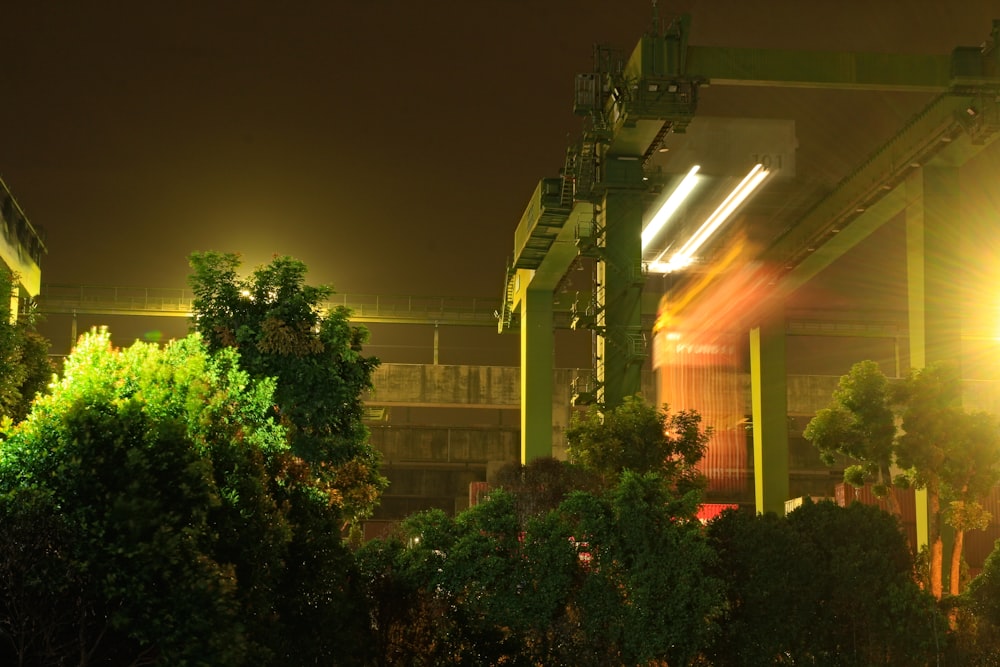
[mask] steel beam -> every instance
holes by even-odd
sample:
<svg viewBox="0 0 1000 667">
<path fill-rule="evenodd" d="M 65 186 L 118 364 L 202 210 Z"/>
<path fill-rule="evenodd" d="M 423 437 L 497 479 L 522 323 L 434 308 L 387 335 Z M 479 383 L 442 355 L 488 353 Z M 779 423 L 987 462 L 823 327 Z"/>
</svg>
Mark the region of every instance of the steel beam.
<svg viewBox="0 0 1000 667">
<path fill-rule="evenodd" d="M 552 389 L 554 361 L 554 333 L 552 296 L 551 291 L 528 289 L 522 292 L 520 331 L 521 374 L 520 378 L 521 414 L 521 462 L 526 464 L 537 458 L 552 456 L 553 421 L 552 416 Z"/>
<path fill-rule="evenodd" d="M 751 399 L 756 509 L 758 513 L 774 512 L 780 516 L 784 514 L 784 504 L 789 495 L 789 460 L 786 362 L 785 355 L 785 326 L 783 309 L 779 306 L 772 308 L 756 327 L 750 330 Z"/>
</svg>

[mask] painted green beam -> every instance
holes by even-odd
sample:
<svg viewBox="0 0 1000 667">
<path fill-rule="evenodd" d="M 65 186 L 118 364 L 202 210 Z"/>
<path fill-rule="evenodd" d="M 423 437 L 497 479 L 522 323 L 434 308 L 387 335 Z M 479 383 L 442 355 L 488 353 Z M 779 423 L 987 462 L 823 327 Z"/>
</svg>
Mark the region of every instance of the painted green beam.
<svg viewBox="0 0 1000 667">
<path fill-rule="evenodd" d="M 521 341 L 520 345 L 521 447 L 521 463 L 526 464 L 537 458 L 551 456 L 553 434 L 552 399 L 554 356 L 554 337 L 552 295 L 551 291 L 527 289 L 523 293 L 521 307 L 520 330 Z"/>
<path fill-rule="evenodd" d="M 517 270 L 510 275 L 511 286 L 509 302 L 506 307 L 515 313 L 519 311 L 524 292 L 528 289 L 550 291 L 558 311 L 569 312 L 573 302 L 560 303 L 555 291 L 580 253 L 577 242 L 581 228 L 591 229 L 594 224 L 594 206 L 591 202 L 577 201 L 569 212 L 561 221 L 558 227 L 553 226 L 545 233 L 548 237 L 545 242 L 547 249 L 543 256 L 531 262 L 525 262 L 522 256 L 520 262 L 515 258 L 514 266 Z M 530 268 L 523 267 L 525 263 L 529 264 Z M 501 324 L 501 333 L 505 327 Z"/>
<path fill-rule="evenodd" d="M 685 15 L 673 22 L 664 35 L 648 34 L 640 39 L 625 67 L 625 76 L 630 80 L 647 82 L 637 92 L 642 99 L 660 104 L 681 101 L 669 95 L 675 92 L 686 93 L 676 88 L 685 80 L 705 85 L 755 86 L 922 92 L 942 92 L 956 85 L 974 84 L 982 81 L 1000 65 L 1000 53 L 985 54 L 980 46 L 957 47 L 949 54 L 915 54 L 836 52 L 813 50 L 762 49 L 698 46 L 688 45 L 690 15 Z M 994 42 L 998 35 L 998 26 L 995 21 L 993 28 Z M 660 79 L 669 85 L 656 85 Z"/>
<path fill-rule="evenodd" d="M 561 232 L 570 213 L 570 208 L 562 203 L 562 178 L 543 178 L 538 183 L 524 211 L 515 231 L 513 267 L 517 269 L 537 269 L 549 252 L 552 245 Z"/>
<path fill-rule="evenodd" d="M 758 513 L 774 512 L 780 516 L 784 515 L 784 502 L 789 499 L 789 459 L 785 333 L 784 314 L 780 307 L 766 314 L 758 326 L 750 329 L 751 399 L 756 509 Z"/>
<path fill-rule="evenodd" d="M 791 272 L 785 278 L 787 291 L 797 288 L 902 209 L 904 195 L 896 189 L 910 173 L 926 164 L 963 164 L 996 138 L 974 138 L 964 131 L 965 110 L 977 102 L 974 96 L 946 94 L 936 98 L 898 133 L 870 156 L 862 165 L 849 175 L 827 196 L 790 227 L 764 254 L 764 259 Z"/>
<path fill-rule="evenodd" d="M 686 70 L 689 74 L 706 80 L 712 85 L 783 87 L 922 92 L 939 92 L 947 89 L 952 82 L 952 57 L 948 55 L 921 55 L 729 48 L 690 46 L 687 50 Z"/>
<path fill-rule="evenodd" d="M 580 253 L 577 240 L 581 227 L 589 228 L 593 225 L 594 215 L 594 206 L 591 202 L 576 201 L 563 226 L 555 237 L 545 257 L 537 266 L 531 280 L 531 287 L 535 289 L 547 289 L 551 291 L 557 288 Z"/>
<path fill-rule="evenodd" d="M 959 168 L 938 166 L 924 169 L 910 176 L 905 183 L 909 204 L 906 209 L 907 278 L 911 368 L 916 369 L 941 361 L 959 363 L 961 359 L 963 320 L 962 310 L 965 267 L 960 260 L 962 254 L 963 221 L 958 217 L 961 210 Z M 919 489 L 916 496 L 917 545 L 929 545 L 930 519 L 927 491 Z"/>
<path fill-rule="evenodd" d="M 643 206 L 642 191 L 627 188 L 627 173 L 621 175 L 621 186 L 608 188 L 604 198 L 602 209 L 605 243 L 604 251 L 598 265 L 598 355 L 600 359 L 597 376 L 604 407 L 610 409 L 621 405 L 626 398 L 639 392 L 641 388 L 641 366 L 646 355 L 641 316 L 644 278 L 641 266 L 641 237 Z"/>
</svg>

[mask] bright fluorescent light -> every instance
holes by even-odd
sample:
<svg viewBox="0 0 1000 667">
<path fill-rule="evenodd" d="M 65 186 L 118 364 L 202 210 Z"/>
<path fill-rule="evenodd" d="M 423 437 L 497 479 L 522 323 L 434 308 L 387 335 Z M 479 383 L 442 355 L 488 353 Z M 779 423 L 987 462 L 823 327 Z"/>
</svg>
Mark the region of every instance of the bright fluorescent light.
<svg viewBox="0 0 1000 667">
<path fill-rule="evenodd" d="M 720 205 L 705 221 L 693 236 L 665 263 L 661 261 L 665 251 L 658 256 L 649 266 L 650 271 L 661 271 L 666 273 L 680 269 L 692 263 L 696 252 L 732 214 L 742 203 L 760 184 L 771 173 L 758 163 L 740 183 L 723 201 Z"/>
<path fill-rule="evenodd" d="M 648 246 L 676 211 L 684 200 L 690 194 L 697 182 L 697 173 L 700 167 L 695 164 L 684 178 L 654 215 L 642 233 L 641 238 L 643 251 Z"/>
</svg>

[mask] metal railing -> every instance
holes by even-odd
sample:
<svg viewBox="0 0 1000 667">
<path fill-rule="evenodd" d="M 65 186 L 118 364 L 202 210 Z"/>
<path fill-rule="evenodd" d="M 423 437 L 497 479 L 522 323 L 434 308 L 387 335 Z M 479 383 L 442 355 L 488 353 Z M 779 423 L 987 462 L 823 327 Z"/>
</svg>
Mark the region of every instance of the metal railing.
<svg viewBox="0 0 1000 667">
<path fill-rule="evenodd" d="M 39 295 L 36 300 L 38 311 L 47 314 L 87 314 L 191 317 L 194 293 L 188 289 L 54 284 L 43 284 Z M 351 311 L 351 320 L 358 322 L 412 323 L 484 326 L 497 326 L 498 299 L 470 297 L 440 297 L 334 294 L 327 302 L 327 307 L 345 307 Z"/>
</svg>

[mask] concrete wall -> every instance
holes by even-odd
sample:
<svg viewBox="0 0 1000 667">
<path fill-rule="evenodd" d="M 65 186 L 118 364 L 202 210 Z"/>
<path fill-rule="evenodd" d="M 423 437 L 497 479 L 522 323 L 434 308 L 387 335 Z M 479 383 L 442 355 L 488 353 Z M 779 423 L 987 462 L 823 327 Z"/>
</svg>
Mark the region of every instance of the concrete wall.
<svg viewBox="0 0 1000 667">
<path fill-rule="evenodd" d="M 373 378 L 374 390 L 365 397 L 366 404 L 373 407 L 474 408 L 520 410 L 520 368 L 514 367 L 459 365 L 385 364 L 379 366 Z M 553 456 L 565 458 L 565 432 L 574 412 L 581 409 L 571 406 L 572 383 L 578 376 L 590 372 L 577 369 L 554 369 L 552 405 L 553 413 Z M 656 402 L 655 375 L 647 370 L 642 376 L 642 394 L 651 404 Z M 415 441 L 405 446 L 410 447 L 424 446 Z M 448 426 L 446 421 L 435 421 L 435 425 Z M 520 455 L 515 453 L 514 460 Z"/>
<path fill-rule="evenodd" d="M 434 508 L 441 509 L 450 514 L 463 510 L 468 506 L 469 487 L 472 482 L 485 481 L 489 467 L 518 461 L 520 452 L 519 429 L 510 427 L 471 427 L 416 425 L 397 425 L 384 423 L 369 426 L 372 443 L 383 456 L 383 473 L 391 481 L 375 519 L 400 518 L 419 510 Z"/>
<path fill-rule="evenodd" d="M 819 410 L 829 405 L 833 394 L 839 384 L 840 376 L 818 375 L 791 375 L 787 377 L 788 393 L 788 413 L 792 416 L 812 416 Z M 964 380 L 963 385 L 963 405 L 967 411 L 984 411 L 1000 415 L 1000 382 L 988 381 Z"/>
<path fill-rule="evenodd" d="M 389 423 L 370 426 L 372 444 L 381 452 L 385 464 L 406 465 L 431 463 L 436 464 L 458 463 L 463 465 L 474 464 L 484 466 L 491 461 L 516 461 L 520 450 L 518 429 L 507 427 L 460 427 L 417 425 L 395 426 Z"/>
<path fill-rule="evenodd" d="M 520 436 L 516 414 L 519 407 L 519 367 L 451 365 L 383 364 L 374 376 L 375 389 L 366 400 L 370 406 L 388 406 L 388 420 L 369 423 L 372 443 L 383 456 L 383 471 L 391 482 L 375 518 L 387 524 L 420 510 L 438 508 L 451 514 L 467 508 L 470 483 L 485 481 L 499 466 L 520 461 Z M 793 417 L 790 450 L 794 495 L 829 495 L 840 474 L 823 466 L 811 445 L 801 438 L 801 430 L 815 413 L 828 405 L 840 379 L 835 375 L 791 375 L 787 377 L 789 417 Z M 581 372 L 572 368 L 554 370 L 553 395 L 553 456 L 565 459 L 565 430 L 577 409 L 570 405 L 572 382 Z M 1000 383 L 967 381 L 965 403 L 967 408 L 1000 412 Z M 643 373 L 643 394 L 648 402 L 657 403 L 654 374 Z M 410 413 L 409 408 L 420 408 L 421 417 L 393 422 L 393 412 Z M 471 425 L 466 417 L 481 409 L 491 423 Z M 746 415 L 750 414 L 749 376 L 745 376 Z M 748 498 L 752 501 L 752 484 L 747 487 Z M 508 416 L 497 420 L 497 409 Z"/>
<path fill-rule="evenodd" d="M 794 416 L 812 416 L 819 410 L 828 406 L 839 382 L 839 376 L 814 375 L 789 375 L 787 379 L 787 388 L 788 414 Z M 750 406 L 749 376 L 747 376 L 747 406 Z"/>
<path fill-rule="evenodd" d="M 365 400 L 370 405 L 430 406 L 445 407 L 519 408 L 520 394 L 520 367 L 460 365 L 440 365 L 384 363 L 377 368 L 373 378 L 374 390 L 366 395 Z M 590 372 L 577 369 L 554 369 L 553 406 L 569 407 L 572 382 L 580 374 Z M 642 376 L 642 393 L 649 400 L 655 400 L 655 376 L 647 370 Z"/>
<path fill-rule="evenodd" d="M 367 403 L 375 405 L 411 405 L 445 407 L 486 407 L 517 408 L 519 404 L 520 387 L 519 383 L 520 369 L 515 367 L 452 365 L 398 364 L 381 364 L 373 376 L 374 390 L 366 399 Z"/>
</svg>

